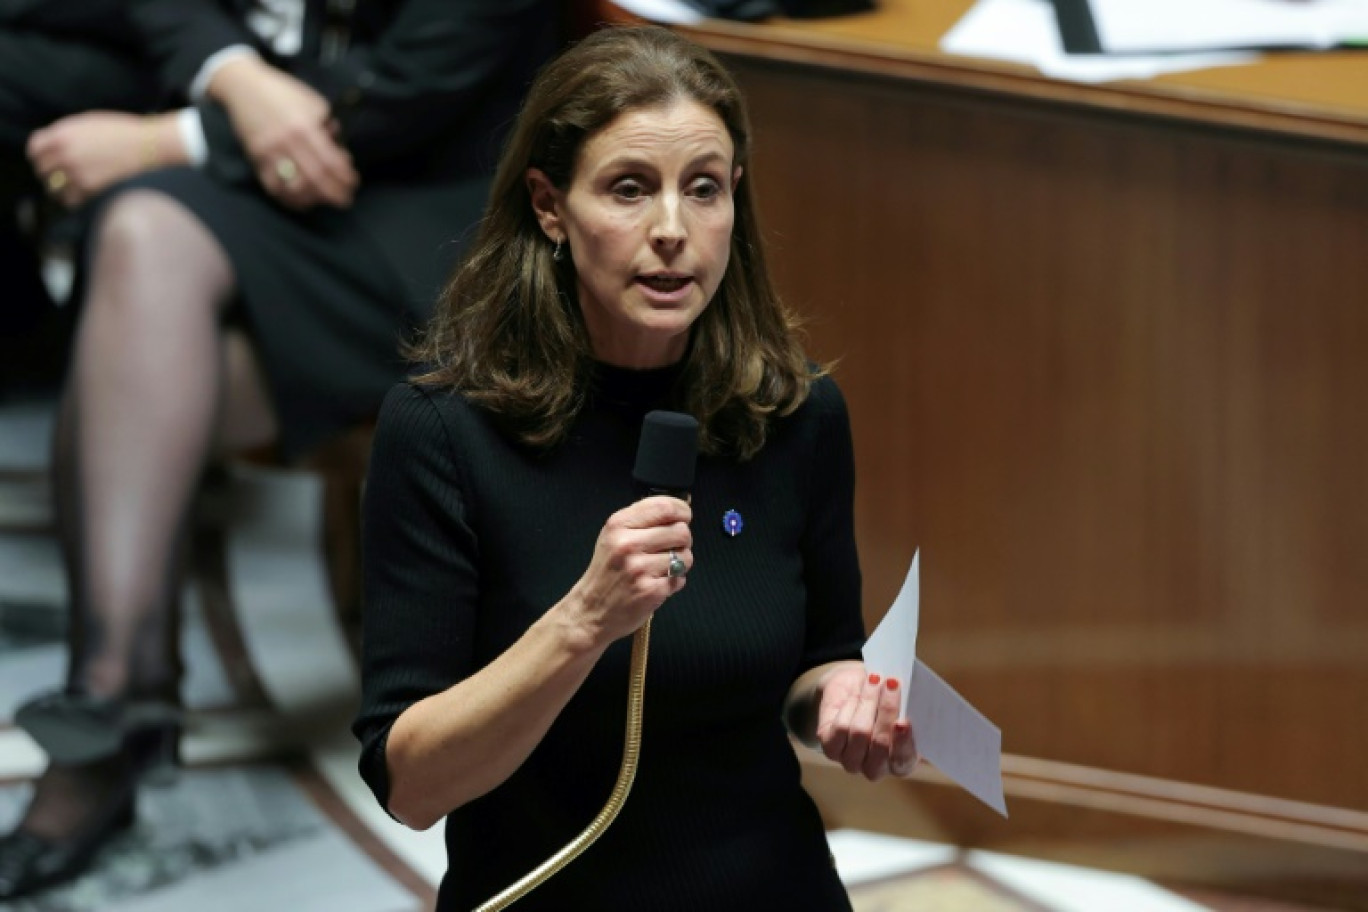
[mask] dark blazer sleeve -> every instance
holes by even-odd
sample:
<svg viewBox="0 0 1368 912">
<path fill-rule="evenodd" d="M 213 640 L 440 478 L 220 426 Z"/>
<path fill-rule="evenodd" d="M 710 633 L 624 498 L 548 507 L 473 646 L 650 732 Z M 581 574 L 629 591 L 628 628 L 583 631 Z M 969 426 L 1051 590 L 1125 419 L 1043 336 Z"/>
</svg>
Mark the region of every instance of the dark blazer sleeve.
<svg viewBox="0 0 1368 912">
<path fill-rule="evenodd" d="M 332 100 L 345 143 L 362 169 L 369 163 L 400 157 L 422 148 L 433 137 L 459 123 L 505 78 L 526 79 L 525 67 L 518 65 L 528 57 L 529 44 L 548 34 L 546 24 L 555 18 L 555 4 L 542 0 L 407 0 L 375 43 L 357 46 L 335 66 L 307 68 L 298 74 Z"/>
<path fill-rule="evenodd" d="M 214 53 L 234 45 L 247 45 L 266 55 L 255 35 L 235 13 L 218 0 L 129 0 L 130 20 L 149 57 L 156 65 L 162 89 L 167 98 L 182 104 L 188 97 L 191 84 L 203 65 Z M 226 112 L 221 106 L 206 100 L 198 103 L 210 157 L 206 168 L 213 176 L 228 183 L 250 183 L 255 181 L 255 170 L 236 136 Z"/>
<path fill-rule="evenodd" d="M 206 60 L 215 53 L 232 45 L 246 45 L 259 48 L 259 42 L 241 20 L 216 0 L 130 0 L 129 11 L 132 23 L 151 59 L 156 61 L 163 87 L 170 94 L 186 97 L 191 83 Z"/>
<path fill-rule="evenodd" d="M 369 167 L 394 161 L 423 149 L 434 136 L 449 132 L 507 78 L 525 78 L 524 68 L 517 64 L 528 56 L 528 40 L 547 34 L 547 24 L 555 18 L 554 5 L 546 0 L 401 0 L 385 26 L 375 36 L 359 36 L 344 56 L 328 66 L 306 58 L 289 62 L 289 71 L 327 97 L 341 126 L 341 136 L 364 178 Z M 137 0 L 137 21 L 171 85 L 185 88 L 208 55 L 233 43 L 256 44 L 211 0 Z M 254 181 L 254 170 L 235 134 L 225 108 L 207 99 L 198 105 L 210 152 L 209 171 L 220 180 L 235 183 Z"/>
</svg>

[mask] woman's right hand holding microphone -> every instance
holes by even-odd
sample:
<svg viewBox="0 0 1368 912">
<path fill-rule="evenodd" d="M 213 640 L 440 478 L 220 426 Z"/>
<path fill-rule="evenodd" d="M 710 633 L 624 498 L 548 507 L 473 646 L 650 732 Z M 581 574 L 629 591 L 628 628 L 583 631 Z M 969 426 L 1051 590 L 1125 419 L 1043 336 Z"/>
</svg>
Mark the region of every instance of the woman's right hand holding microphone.
<svg viewBox="0 0 1368 912">
<path fill-rule="evenodd" d="M 686 585 L 685 573 L 693 566 L 692 536 L 689 524 L 693 515 L 688 503 L 674 496 L 656 495 L 641 499 L 609 517 L 599 534 L 588 569 L 571 590 L 564 604 L 570 620 L 588 636 L 594 645 L 604 647 L 619 638 L 633 634 L 670 597 Z"/>
</svg>

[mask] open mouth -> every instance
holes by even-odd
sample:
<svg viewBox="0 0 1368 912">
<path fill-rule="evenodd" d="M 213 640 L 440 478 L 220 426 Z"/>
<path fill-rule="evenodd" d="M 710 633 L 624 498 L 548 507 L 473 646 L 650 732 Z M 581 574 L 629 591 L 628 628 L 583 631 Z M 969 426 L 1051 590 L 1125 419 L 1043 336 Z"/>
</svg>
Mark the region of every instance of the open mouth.
<svg viewBox="0 0 1368 912">
<path fill-rule="evenodd" d="M 638 277 L 637 281 L 651 289 L 663 293 L 668 293 L 680 290 L 692 282 L 692 278 L 687 276 L 646 275 Z"/>
</svg>

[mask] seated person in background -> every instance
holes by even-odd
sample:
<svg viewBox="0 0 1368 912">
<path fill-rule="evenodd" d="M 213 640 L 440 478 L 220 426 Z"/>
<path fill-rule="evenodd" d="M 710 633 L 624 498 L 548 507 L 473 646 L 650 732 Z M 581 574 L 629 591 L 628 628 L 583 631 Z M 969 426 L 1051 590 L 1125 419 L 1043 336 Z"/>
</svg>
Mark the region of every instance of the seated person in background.
<svg viewBox="0 0 1368 912">
<path fill-rule="evenodd" d="M 622 755 L 631 634 L 654 616 L 639 768 L 622 813 L 590 849 L 516 903 L 519 910 L 849 910 L 816 807 L 803 789 L 788 732 L 868 779 L 911 773 L 917 759 L 910 724 L 897 718 L 899 681 L 880 681 L 863 666 L 860 577 L 853 531 L 853 452 L 845 402 L 831 378 L 808 363 L 767 271 L 749 185 L 749 125 L 736 84 L 712 55 L 668 30 L 647 27 L 597 31 L 548 66 L 532 86 L 501 162 L 479 236 L 447 289 L 420 351 L 422 374 L 389 394 L 378 421 L 364 507 L 363 698 L 357 722 L 363 776 L 392 816 L 417 829 L 446 818 L 447 867 L 437 909 L 467 911 L 513 884 L 583 831 L 611 793 Z M 652 408 L 689 412 L 699 420 L 701 451 L 691 504 L 669 496 L 636 497 L 631 469 L 643 417 Z"/>
<path fill-rule="evenodd" d="M 64 204 L 95 206 L 85 244 L 82 313 L 58 421 L 54 471 L 59 528 L 70 577 L 72 647 L 66 689 L 28 703 L 15 718 L 48 752 L 50 763 L 17 830 L 0 839 L 0 901 L 77 874 L 107 837 L 132 823 L 139 773 L 175 750 L 178 667 L 173 633 L 179 539 L 199 477 L 214 453 L 272 444 L 289 460 L 376 411 L 385 391 L 404 374 L 398 346 L 406 330 L 425 318 L 444 260 L 479 214 L 502 133 L 536 68 L 554 48 L 560 23 L 551 0 L 379 0 L 318 4 L 295 0 L 127 0 L 127 15 L 166 92 L 193 105 L 151 118 L 109 110 L 68 115 L 31 136 L 28 153 L 39 180 Z"/>
<path fill-rule="evenodd" d="M 45 226 L 56 206 L 44 202 L 44 191 L 26 155 L 32 133 L 63 118 L 91 108 L 127 111 L 152 111 L 160 100 L 153 69 L 141 54 L 125 14 L 126 0 L 0 0 L 0 274 L 5 285 L 0 297 L 0 395 L 22 387 L 50 388 L 59 381 L 69 341 L 71 308 L 59 310 L 50 299 L 40 275 L 40 246 L 45 240 Z M 142 168 L 142 145 L 134 150 L 133 163 Z"/>
</svg>

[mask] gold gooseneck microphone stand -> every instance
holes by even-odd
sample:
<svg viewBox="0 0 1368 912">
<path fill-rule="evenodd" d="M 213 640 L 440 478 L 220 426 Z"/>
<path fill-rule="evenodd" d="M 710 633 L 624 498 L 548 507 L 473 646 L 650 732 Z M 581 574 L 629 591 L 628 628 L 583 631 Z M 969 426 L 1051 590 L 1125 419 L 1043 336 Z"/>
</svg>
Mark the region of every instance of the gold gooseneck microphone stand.
<svg viewBox="0 0 1368 912">
<path fill-rule="evenodd" d="M 606 804 L 583 832 L 536 868 L 495 896 L 476 908 L 475 912 L 493 912 L 504 909 L 547 880 L 577 857 L 599 838 L 616 817 L 624 804 L 635 777 L 639 756 L 643 717 L 644 691 L 651 621 L 650 617 L 634 634 L 631 653 L 626 730 L 622 761 L 617 780 Z"/>
<path fill-rule="evenodd" d="M 585 830 L 548 859 L 510 886 L 476 908 L 473 912 L 499 912 L 543 883 L 581 854 L 598 839 L 618 815 L 632 786 L 638 766 L 643 718 L 644 693 L 651 623 L 649 618 L 633 635 L 630 663 L 626 727 L 622 760 L 618 777 L 606 804 Z M 633 476 L 654 493 L 669 493 L 689 502 L 697 454 L 698 423 L 692 416 L 676 412 L 652 411 L 645 416 Z M 672 550 L 668 576 L 674 576 L 676 559 Z"/>
</svg>

